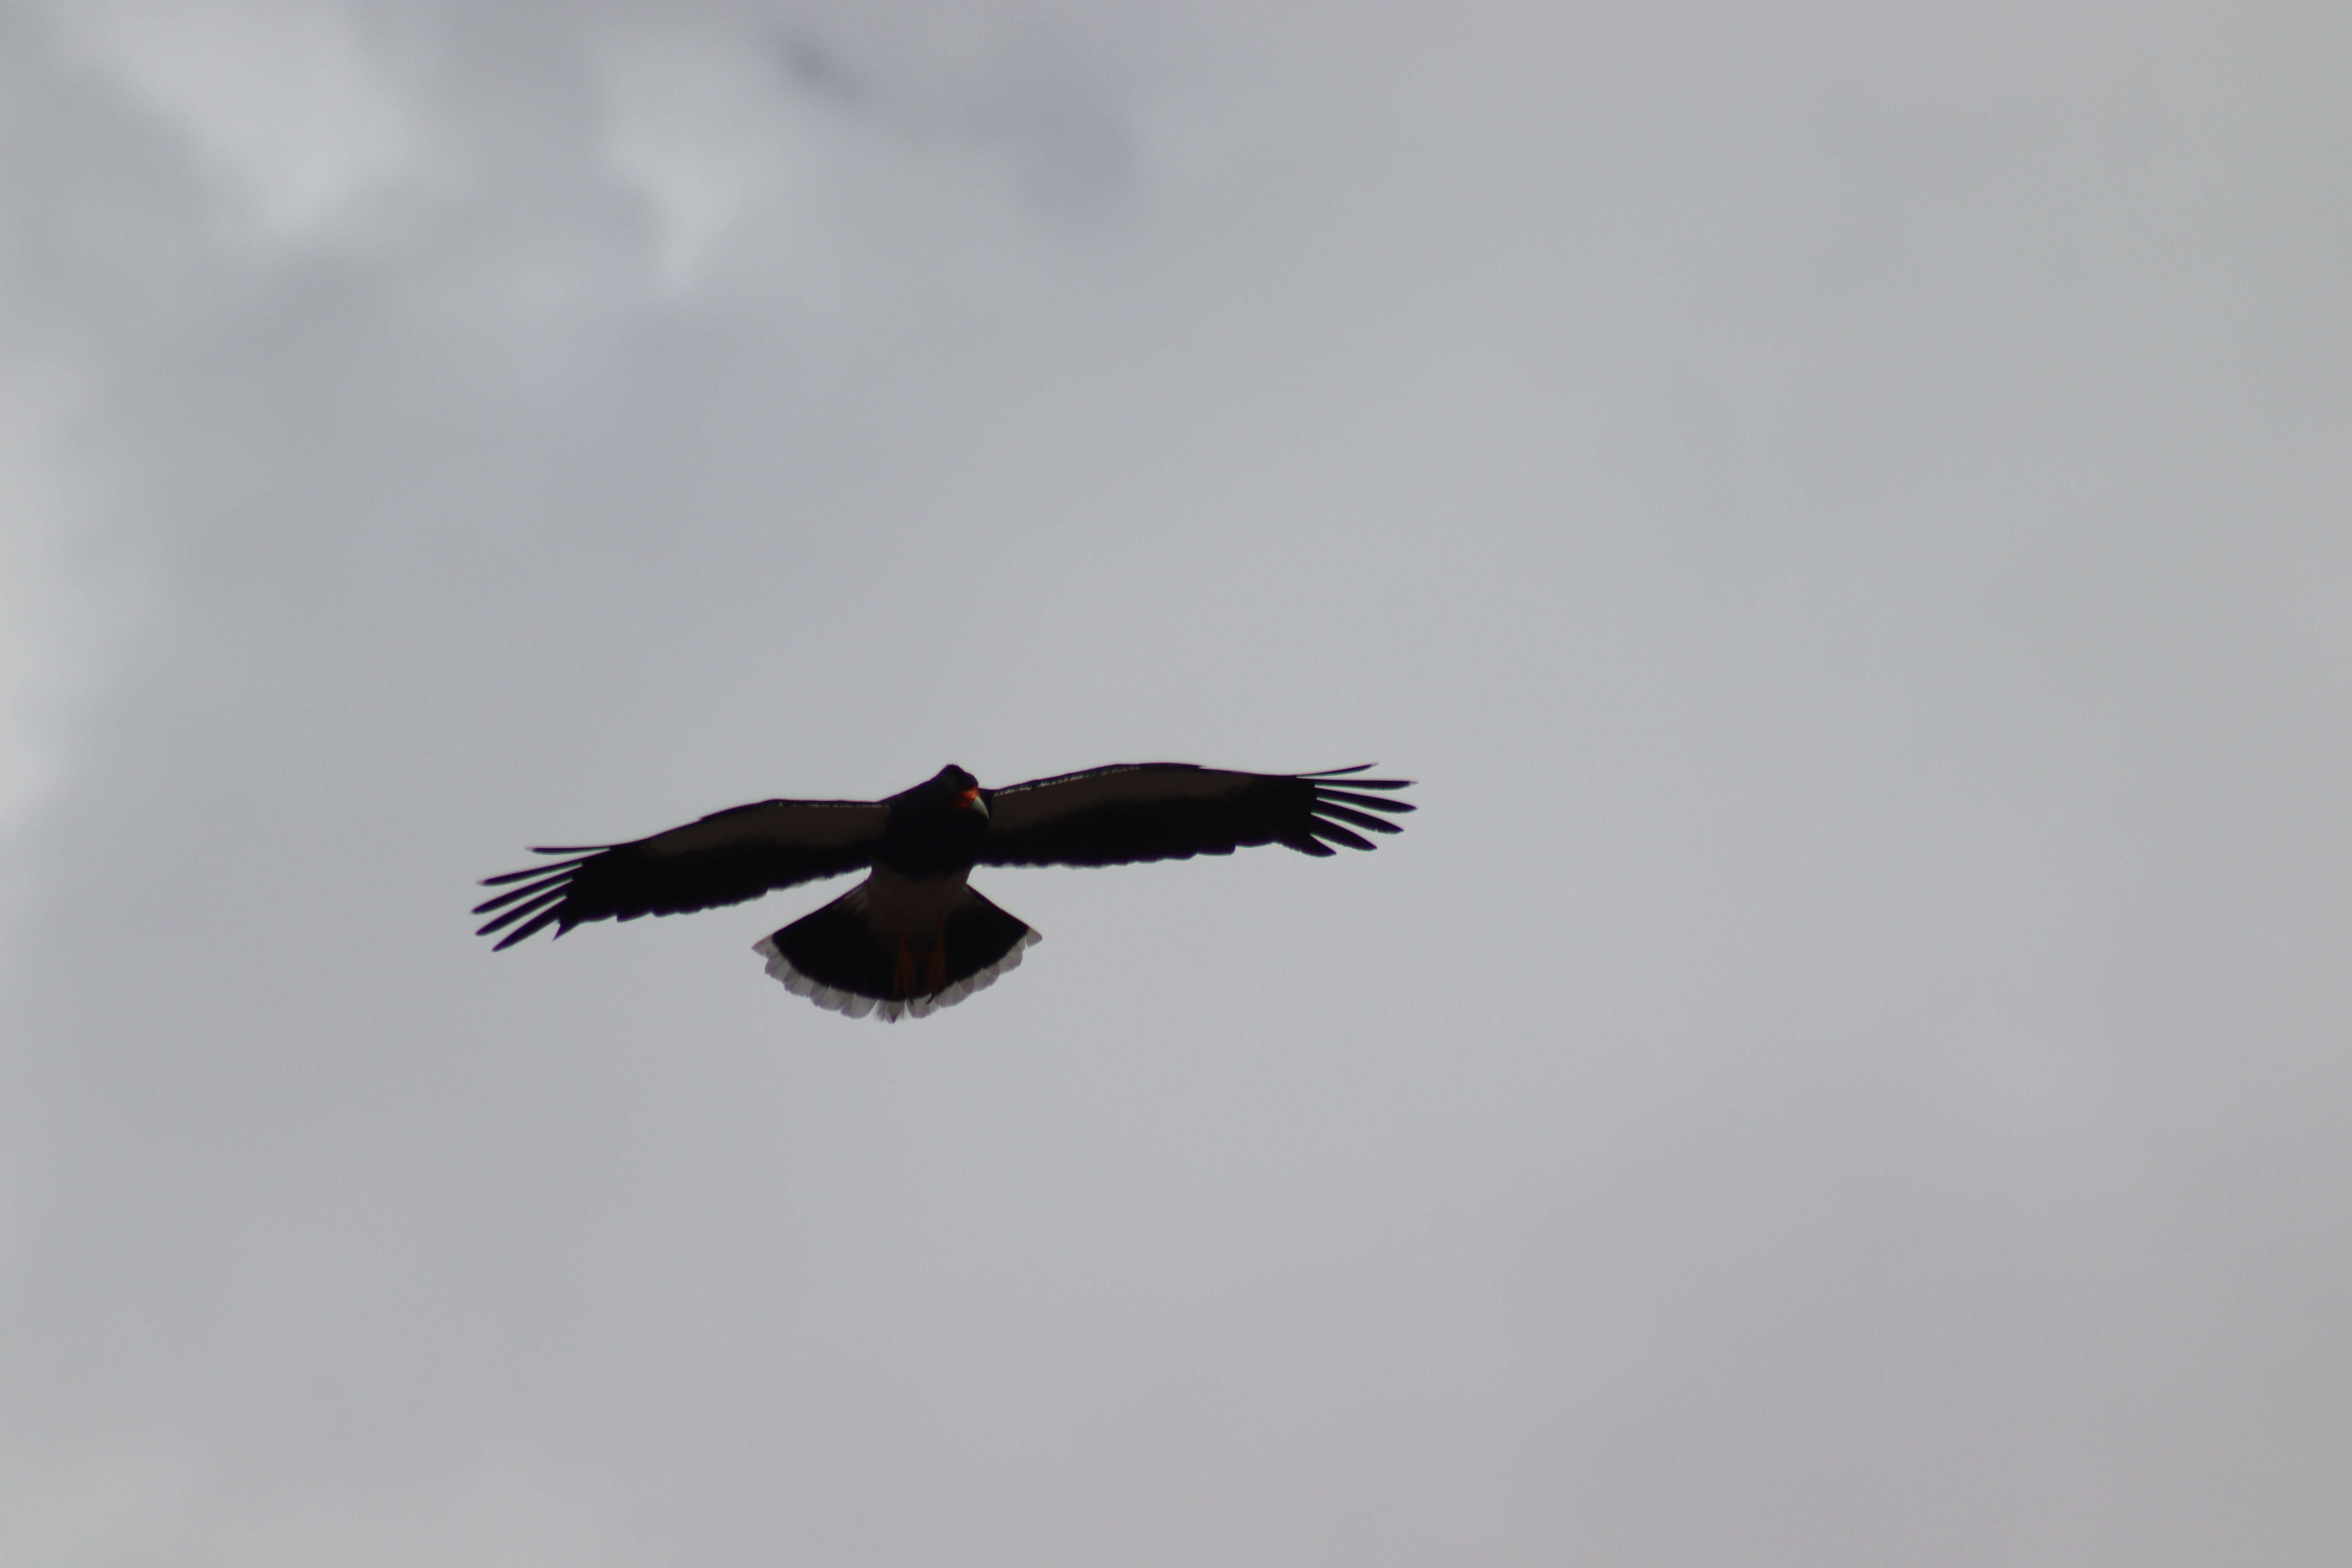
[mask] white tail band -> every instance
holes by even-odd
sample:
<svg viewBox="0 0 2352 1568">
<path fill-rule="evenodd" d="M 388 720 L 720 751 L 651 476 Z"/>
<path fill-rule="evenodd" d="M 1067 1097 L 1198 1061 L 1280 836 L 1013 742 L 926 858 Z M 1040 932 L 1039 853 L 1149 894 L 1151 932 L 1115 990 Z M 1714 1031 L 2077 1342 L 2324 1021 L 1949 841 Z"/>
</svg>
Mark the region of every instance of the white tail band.
<svg viewBox="0 0 2352 1568">
<path fill-rule="evenodd" d="M 997 979 L 1021 963 L 1026 949 L 1043 939 L 1039 932 L 1028 929 L 1003 956 L 990 966 L 956 982 L 935 994 L 912 998 L 884 1000 L 848 992 L 820 981 L 800 970 L 777 948 L 772 936 L 756 942 L 753 951 L 766 960 L 766 972 L 795 994 L 807 997 L 821 1007 L 855 1018 L 875 1014 L 882 1022 L 896 1022 L 902 1016 L 919 1018 L 957 1003 L 993 984 Z"/>
</svg>

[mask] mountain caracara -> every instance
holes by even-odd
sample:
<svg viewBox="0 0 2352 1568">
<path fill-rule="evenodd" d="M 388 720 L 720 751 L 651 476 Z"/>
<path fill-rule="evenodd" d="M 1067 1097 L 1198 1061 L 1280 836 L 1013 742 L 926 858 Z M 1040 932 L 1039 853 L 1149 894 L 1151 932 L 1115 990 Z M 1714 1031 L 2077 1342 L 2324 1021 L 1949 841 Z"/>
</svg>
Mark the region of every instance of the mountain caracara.
<svg viewBox="0 0 2352 1568">
<path fill-rule="evenodd" d="M 636 842 L 532 851 L 563 858 L 485 880 L 506 889 L 476 908 L 502 950 L 551 925 L 558 936 L 582 922 L 702 910 L 847 871 L 871 868 L 858 887 L 756 943 L 770 973 L 796 994 L 851 1016 L 921 1017 L 983 988 L 1018 963 L 1040 935 L 967 885 L 975 865 L 1109 865 L 1229 853 L 1239 847 L 1277 843 L 1313 857 L 1374 847 L 1356 828 L 1387 834 L 1401 830 L 1383 816 L 1414 809 L 1387 795 L 1411 781 L 1356 777 L 1370 765 L 1296 775 L 1248 773 L 1180 763 L 1119 764 L 991 790 L 954 764 L 923 784 L 878 802 L 772 800 L 732 808 Z"/>
</svg>

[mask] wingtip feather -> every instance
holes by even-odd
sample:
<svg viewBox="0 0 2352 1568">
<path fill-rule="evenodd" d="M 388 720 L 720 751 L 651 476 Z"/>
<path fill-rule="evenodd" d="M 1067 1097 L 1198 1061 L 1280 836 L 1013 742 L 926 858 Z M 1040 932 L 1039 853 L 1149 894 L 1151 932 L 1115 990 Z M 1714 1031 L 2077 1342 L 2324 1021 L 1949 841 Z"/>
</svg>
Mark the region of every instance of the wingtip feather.
<svg viewBox="0 0 2352 1568">
<path fill-rule="evenodd" d="M 1374 816 L 1325 801 L 1318 801 L 1314 810 L 1318 816 L 1352 824 L 1360 827 L 1384 834 L 1395 835 L 1403 831 L 1401 826 Z"/>
<path fill-rule="evenodd" d="M 495 945 L 493 951 L 502 951 L 527 939 L 547 926 L 559 921 L 559 910 L 550 909 L 542 911 L 529 922 L 509 932 Z M 569 926 L 560 924 L 556 934 L 559 938 Z M 485 927 L 478 934 L 489 934 L 496 927 Z"/>
<path fill-rule="evenodd" d="M 1350 829 L 1318 816 L 1314 819 L 1311 829 L 1318 837 L 1353 848 L 1369 851 L 1374 847 L 1371 842 Z"/>
<path fill-rule="evenodd" d="M 479 929 L 477 934 L 488 934 L 526 917 L 559 906 L 565 896 L 567 889 L 558 889 L 544 893 L 536 899 L 504 910 Z"/>
<path fill-rule="evenodd" d="M 527 879 L 570 869 L 584 863 L 583 858 L 547 863 L 480 879 L 479 885 L 488 887 L 501 886 Z"/>
</svg>

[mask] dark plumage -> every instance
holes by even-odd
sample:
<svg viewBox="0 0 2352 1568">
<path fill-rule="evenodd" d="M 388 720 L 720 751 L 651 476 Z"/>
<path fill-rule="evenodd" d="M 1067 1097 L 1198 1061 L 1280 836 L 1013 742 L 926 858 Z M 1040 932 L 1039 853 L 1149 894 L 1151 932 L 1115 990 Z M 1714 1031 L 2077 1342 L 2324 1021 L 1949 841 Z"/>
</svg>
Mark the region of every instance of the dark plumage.
<svg viewBox="0 0 2352 1568">
<path fill-rule="evenodd" d="M 1277 843 L 1315 857 L 1374 847 L 1360 831 L 1399 832 L 1387 816 L 1414 808 L 1388 795 L 1411 781 L 1360 778 L 1363 766 L 1297 775 L 1247 773 L 1179 763 L 1119 764 L 989 791 L 954 764 L 923 784 L 877 803 L 772 800 L 730 809 L 630 844 L 534 849 L 561 858 L 485 880 L 504 890 L 476 908 L 501 950 L 552 925 L 557 936 L 583 922 L 705 910 L 866 867 L 872 874 L 850 892 L 756 944 L 773 975 L 796 993 L 852 1016 L 920 1016 L 983 987 L 1017 963 L 1038 934 L 967 886 L 976 865 L 1103 865 L 1228 854 L 1238 847 Z"/>
</svg>

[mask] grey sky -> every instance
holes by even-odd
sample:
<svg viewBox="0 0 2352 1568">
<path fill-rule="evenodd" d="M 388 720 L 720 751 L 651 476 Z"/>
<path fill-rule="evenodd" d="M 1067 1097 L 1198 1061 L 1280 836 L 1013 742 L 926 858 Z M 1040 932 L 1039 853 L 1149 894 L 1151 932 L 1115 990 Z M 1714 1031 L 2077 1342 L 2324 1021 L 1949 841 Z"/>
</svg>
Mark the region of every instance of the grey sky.
<svg viewBox="0 0 2352 1568">
<path fill-rule="evenodd" d="M 1381 7 L 0 1 L 0 1560 L 47 1564 L 2339 1563 L 2352 1549 L 2352 24 L 2321 7 Z M 488 955 L 463 911 L 525 844 L 629 837 L 740 800 L 892 792 L 954 760 L 992 782 L 1161 756 L 1275 770 L 1376 761 L 1423 782 L 1410 831 L 1372 855 L 982 877 L 1046 942 L 994 990 L 919 1025 L 851 1024 L 783 993 L 748 949 L 825 891 Z"/>
</svg>

